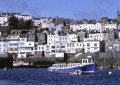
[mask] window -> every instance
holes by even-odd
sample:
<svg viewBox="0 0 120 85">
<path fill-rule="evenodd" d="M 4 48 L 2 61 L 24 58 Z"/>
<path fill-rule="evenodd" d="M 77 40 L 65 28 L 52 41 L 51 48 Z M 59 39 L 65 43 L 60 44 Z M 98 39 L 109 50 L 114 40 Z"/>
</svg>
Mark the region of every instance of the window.
<svg viewBox="0 0 120 85">
<path fill-rule="evenodd" d="M 37 48 L 34 49 L 37 50 Z"/>
<path fill-rule="evenodd" d="M 89 50 L 90 50 L 90 48 L 86 48 Z"/>
<path fill-rule="evenodd" d="M 15 51 L 18 51 L 18 48 L 15 48 Z"/>
<path fill-rule="evenodd" d="M 21 41 L 24 41 L 26 39 L 21 39 Z"/>
<path fill-rule="evenodd" d="M 78 47 L 78 44 L 77 45 Z"/>
<path fill-rule="evenodd" d="M 67 47 L 69 47 L 69 44 L 67 42 Z"/>
<path fill-rule="evenodd" d="M 55 52 L 55 50 L 52 50 L 52 52 Z"/>
<path fill-rule="evenodd" d="M 74 43 L 72 43 L 72 47 L 74 47 Z"/>
<path fill-rule="evenodd" d="M 87 43 L 87 46 L 90 46 L 90 43 Z"/>
<path fill-rule="evenodd" d="M 97 50 L 96 46 L 94 49 L 95 50 Z"/>
<path fill-rule="evenodd" d="M 19 44 L 15 43 L 12 45 L 16 46 Z"/>
<path fill-rule="evenodd" d="M 52 48 L 55 48 L 55 46 L 52 46 Z"/>
<path fill-rule="evenodd" d="M 97 43 L 94 43 L 94 46 L 97 46 Z"/>
</svg>

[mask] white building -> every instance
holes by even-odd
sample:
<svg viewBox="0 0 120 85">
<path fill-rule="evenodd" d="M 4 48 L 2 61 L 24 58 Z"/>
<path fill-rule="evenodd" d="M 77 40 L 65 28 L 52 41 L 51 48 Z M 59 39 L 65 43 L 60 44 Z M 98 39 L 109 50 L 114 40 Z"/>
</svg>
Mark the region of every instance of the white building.
<svg viewBox="0 0 120 85">
<path fill-rule="evenodd" d="M 108 33 L 90 33 L 89 35 L 89 39 L 97 40 L 102 41 L 103 40 L 107 40 L 108 38 Z"/>
<path fill-rule="evenodd" d="M 20 38 L 19 44 L 18 57 L 19 58 L 24 57 L 22 58 L 31 57 L 34 55 L 34 41 L 27 41 L 27 38 Z"/>
<path fill-rule="evenodd" d="M 8 17 L 6 16 L 0 16 L 0 25 L 3 26 L 5 25 L 6 27 L 6 23 L 8 22 Z M 7 25 L 8 27 L 8 24 Z"/>
<path fill-rule="evenodd" d="M 0 54 L 4 54 L 8 52 L 9 40 L 4 39 L 0 39 Z"/>
<path fill-rule="evenodd" d="M 61 35 L 59 36 L 60 38 L 60 52 L 66 52 L 66 48 L 67 38 L 69 38 L 65 35 Z"/>
<path fill-rule="evenodd" d="M 67 43 L 66 44 L 66 53 L 78 53 L 76 52 L 81 51 L 82 53 L 84 46 L 84 42 L 69 42 Z"/>
<path fill-rule="evenodd" d="M 19 45 L 18 46 L 19 40 L 19 36 L 11 36 L 7 39 L 9 40 L 8 52 L 14 54 L 16 54 L 16 58 L 17 57 Z"/>
<path fill-rule="evenodd" d="M 78 42 L 78 35 L 74 34 L 68 34 L 67 37 L 67 42 Z"/>
<path fill-rule="evenodd" d="M 40 18 L 33 18 L 34 27 L 35 26 L 37 26 L 41 24 L 41 22 Z"/>
<path fill-rule="evenodd" d="M 58 54 L 59 53 L 60 54 L 61 52 L 61 56 L 58 56 L 61 57 L 63 57 L 63 55 L 65 51 L 65 44 L 67 41 L 67 37 L 65 36 L 59 36 L 57 33 L 57 32 L 54 34 L 50 34 L 47 36 L 47 40 L 46 51 L 46 55 L 47 55 L 51 56 L 49 55 L 56 57 L 56 54 L 57 56 L 58 57 L 57 53 Z"/>
<path fill-rule="evenodd" d="M 102 31 L 102 27 L 101 23 L 97 23 L 95 24 L 76 24 L 70 25 L 70 29 L 74 30 L 72 31 L 83 30 L 88 30 L 88 31 L 92 30 L 96 30 L 100 32 Z"/>
<path fill-rule="evenodd" d="M 88 41 L 84 41 L 84 51 L 85 53 L 89 53 L 100 52 L 100 41 L 95 41 L 89 40 L 91 41 L 86 40 Z"/>
<path fill-rule="evenodd" d="M 57 31 L 61 31 L 61 28 L 63 25 L 64 24 L 54 23 L 54 27 L 56 30 Z"/>
<path fill-rule="evenodd" d="M 105 24 L 105 30 L 109 29 L 110 30 L 117 29 L 118 27 L 117 28 L 117 23 L 112 23 L 114 24 Z"/>
<path fill-rule="evenodd" d="M 23 18 L 25 21 L 28 20 L 32 20 L 32 16 L 28 15 L 15 15 L 15 17 L 17 17 L 19 19 Z"/>
</svg>

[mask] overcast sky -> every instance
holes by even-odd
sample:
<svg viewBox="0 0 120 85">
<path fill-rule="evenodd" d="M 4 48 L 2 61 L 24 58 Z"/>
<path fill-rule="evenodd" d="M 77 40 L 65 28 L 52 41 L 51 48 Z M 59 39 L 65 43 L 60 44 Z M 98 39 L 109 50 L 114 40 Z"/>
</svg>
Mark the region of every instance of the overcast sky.
<svg viewBox="0 0 120 85">
<path fill-rule="evenodd" d="M 118 8 L 120 11 L 120 0 L 0 0 L 0 11 L 7 12 L 5 11 L 12 12 L 21 12 L 23 14 L 29 14 L 34 16 L 45 17 L 57 17 L 55 16 L 68 18 L 75 19 L 79 19 L 77 20 L 85 18 L 86 19 L 93 19 L 100 20 L 101 17 L 106 17 L 106 16 L 110 18 L 116 18 L 117 15 L 116 15 Z"/>
</svg>

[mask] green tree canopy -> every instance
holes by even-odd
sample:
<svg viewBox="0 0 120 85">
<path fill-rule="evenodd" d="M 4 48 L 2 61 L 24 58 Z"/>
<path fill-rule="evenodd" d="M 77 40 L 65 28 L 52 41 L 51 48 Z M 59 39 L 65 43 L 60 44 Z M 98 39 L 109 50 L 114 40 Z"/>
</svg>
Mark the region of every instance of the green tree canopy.
<svg viewBox="0 0 120 85">
<path fill-rule="evenodd" d="M 9 21 L 9 26 L 11 26 L 15 29 L 18 29 L 18 20 L 19 22 L 18 18 L 17 18 L 13 16 L 9 18 L 8 23 Z"/>
<path fill-rule="evenodd" d="M 18 29 L 25 29 L 25 22 L 23 18 L 21 18 L 20 20 L 19 18 L 18 25 Z"/>
<path fill-rule="evenodd" d="M 33 28 L 33 21 L 31 20 L 26 20 L 26 21 L 22 18 L 19 19 L 14 16 L 10 17 L 8 21 L 9 21 L 9 26 L 11 26 L 15 29 L 29 29 Z"/>
<path fill-rule="evenodd" d="M 29 20 L 25 21 L 25 27 L 26 29 L 30 29 L 33 28 L 33 21 L 32 20 Z"/>
</svg>

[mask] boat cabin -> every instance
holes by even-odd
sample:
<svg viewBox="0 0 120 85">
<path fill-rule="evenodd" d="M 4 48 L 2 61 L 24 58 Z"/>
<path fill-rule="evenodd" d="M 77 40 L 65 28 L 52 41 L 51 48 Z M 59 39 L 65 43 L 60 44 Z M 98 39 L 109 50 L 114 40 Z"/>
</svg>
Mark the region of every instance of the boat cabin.
<svg viewBox="0 0 120 85">
<path fill-rule="evenodd" d="M 93 60 L 91 59 L 82 59 L 82 64 L 88 64 L 93 63 Z"/>
<path fill-rule="evenodd" d="M 51 67 L 56 68 L 64 68 L 69 67 L 67 68 L 71 67 L 78 66 L 81 64 L 79 63 L 70 63 L 68 64 L 65 63 L 61 64 L 53 64 L 53 66 Z"/>
</svg>

